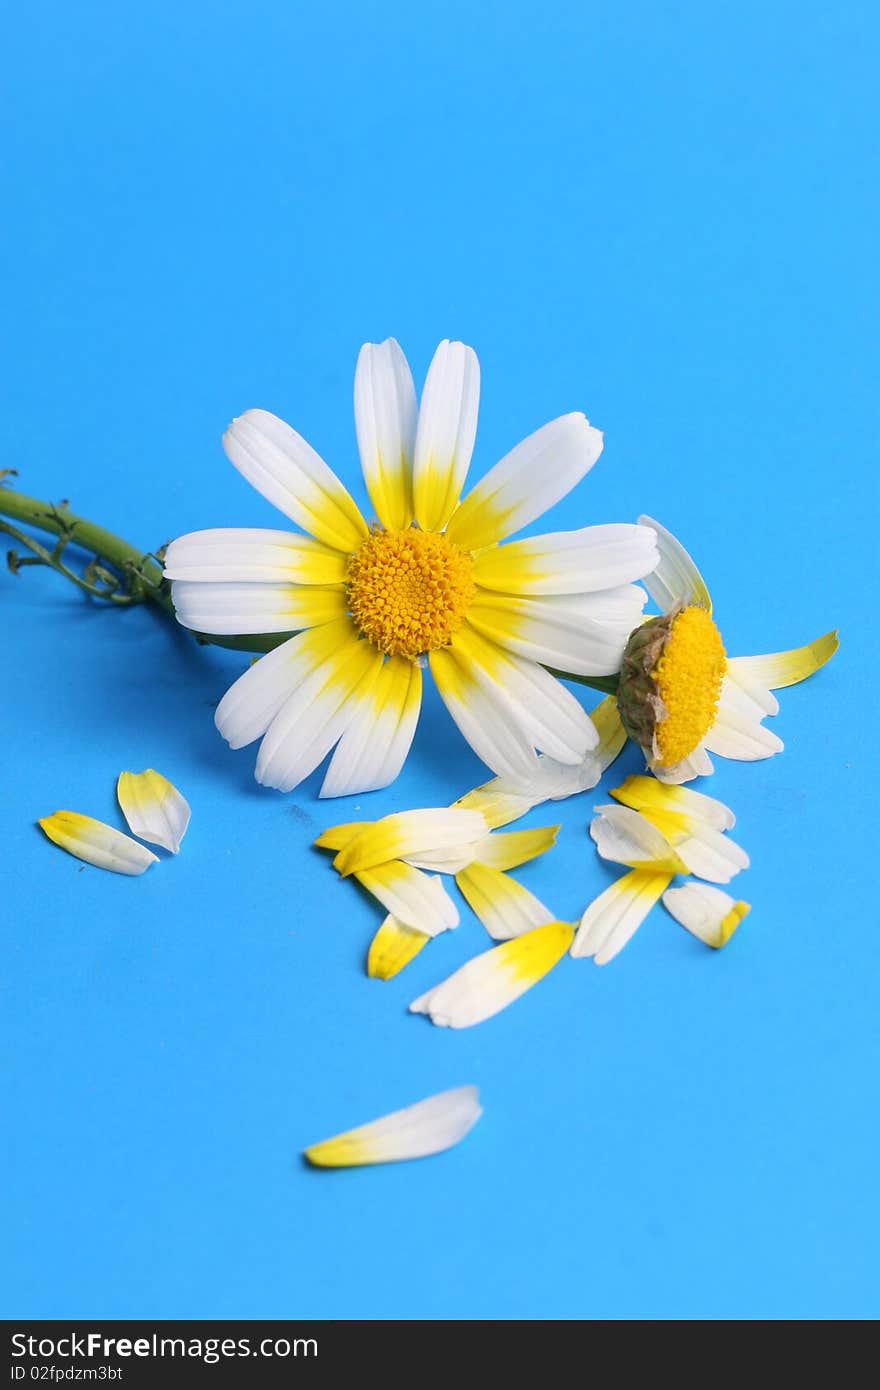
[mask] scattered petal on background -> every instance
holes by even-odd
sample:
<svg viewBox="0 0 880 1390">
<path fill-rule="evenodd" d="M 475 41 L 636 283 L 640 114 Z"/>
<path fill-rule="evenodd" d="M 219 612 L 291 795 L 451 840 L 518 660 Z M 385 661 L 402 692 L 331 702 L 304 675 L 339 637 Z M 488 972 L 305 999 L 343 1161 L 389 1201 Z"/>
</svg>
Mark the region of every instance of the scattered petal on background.
<svg viewBox="0 0 880 1390">
<path fill-rule="evenodd" d="M 385 907 L 386 911 L 403 923 L 432 937 L 459 924 L 459 911 L 438 877 L 433 877 L 399 860 L 394 861 L 357 872 L 354 877 Z"/>
<path fill-rule="evenodd" d="M 154 769 L 148 769 L 138 774 L 123 770 L 117 781 L 117 799 L 131 831 L 142 839 L 160 846 L 176 854 L 188 826 L 191 813 L 188 802 L 169 780 Z"/>
<path fill-rule="evenodd" d="M 472 959 L 444 981 L 415 1000 L 410 1006 L 410 1012 L 427 1013 L 435 1025 L 456 1028 L 468 1027 L 488 1019 L 513 1002 L 548 973 L 570 947 L 575 931 L 568 923 L 552 922 L 533 929 L 485 952 Z"/>
<path fill-rule="evenodd" d="M 571 951 L 573 957 L 593 957 L 597 965 L 605 965 L 625 946 L 670 883 L 674 875 L 633 870 L 614 882 L 590 904 L 583 914 Z"/>
<path fill-rule="evenodd" d="M 305 1158 L 318 1167 L 348 1167 L 425 1157 L 448 1149 L 465 1137 L 482 1114 L 476 1086 L 464 1086 L 443 1092 L 305 1149 Z"/>
<path fill-rule="evenodd" d="M 456 875 L 456 883 L 462 894 L 491 937 L 496 940 L 509 940 L 534 928 L 557 920 L 555 915 L 524 886 L 499 869 L 485 863 L 475 862 Z"/>
<path fill-rule="evenodd" d="M 450 848 L 479 839 L 487 830 L 485 818 L 477 811 L 454 808 L 426 808 L 394 813 L 366 825 L 339 852 L 333 862 L 341 877 L 396 859 L 445 848 Z"/>
<path fill-rule="evenodd" d="M 704 794 L 685 787 L 665 784 L 650 776 L 633 775 L 628 777 L 619 787 L 610 790 L 610 795 L 623 804 L 635 810 L 647 813 L 654 809 L 684 813 L 712 828 L 722 831 L 732 829 L 736 821 L 734 813 L 723 803 Z"/>
<path fill-rule="evenodd" d="M 75 857 L 97 867 L 128 875 L 140 875 L 153 863 L 158 862 L 157 856 L 129 836 L 94 818 L 67 810 L 59 810 L 37 822 L 49 839 Z"/>
<path fill-rule="evenodd" d="M 719 889 L 703 883 L 688 883 L 681 887 L 668 889 L 663 895 L 664 906 L 677 921 L 706 944 L 716 949 L 724 946 L 750 909 L 750 904 L 734 898 Z"/>
<path fill-rule="evenodd" d="M 625 806 L 606 805 L 596 807 L 597 814 L 591 822 L 589 832 L 601 857 L 634 869 L 675 874 L 688 872 L 688 866 L 673 848 L 665 834 L 644 815 Z"/>
<path fill-rule="evenodd" d="M 370 978 L 391 979 L 407 965 L 431 939 L 428 934 L 406 925 L 389 914 L 385 919 L 374 936 L 370 945 L 367 963 L 367 973 Z"/>
</svg>

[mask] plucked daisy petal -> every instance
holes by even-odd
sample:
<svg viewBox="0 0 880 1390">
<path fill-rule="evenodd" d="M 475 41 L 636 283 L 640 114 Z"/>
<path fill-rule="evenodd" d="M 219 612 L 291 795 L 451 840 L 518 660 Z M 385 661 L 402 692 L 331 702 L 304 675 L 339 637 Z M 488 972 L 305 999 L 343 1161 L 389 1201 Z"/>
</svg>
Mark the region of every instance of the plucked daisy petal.
<svg viewBox="0 0 880 1390">
<path fill-rule="evenodd" d="M 500 869 L 509 869 L 528 862 L 546 852 L 555 842 L 560 826 L 556 825 L 506 833 L 490 833 L 477 840 L 439 851 L 423 852 L 419 856 L 406 855 L 407 862 L 430 871 L 456 874 L 475 861 L 491 864 Z"/>
<path fill-rule="evenodd" d="M 263 633 L 293 632 L 343 619 L 347 611 L 347 598 L 342 586 L 297 585 L 286 583 L 223 583 L 177 580 L 172 583 L 172 598 L 178 623 L 192 630 L 217 635 L 241 635 Z"/>
<path fill-rule="evenodd" d="M 480 590 L 468 609 L 467 624 L 505 649 L 529 660 L 572 675 L 598 676 L 616 673 L 620 668 L 628 638 L 640 620 L 646 596 L 638 586 L 630 585 L 622 588 L 590 594 L 560 595 L 539 599 Z"/>
<path fill-rule="evenodd" d="M 575 930 L 567 923 L 551 922 L 526 932 L 491 949 L 472 959 L 444 981 L 415 1000 L 410 1006 L 411 1012 L 428 1014 L 435 1025 L 456 1028 L 472 1026 L 491 1017 L 512 1003 L 548 973 L 571 946 Z"/>
<path fill-rule="evenodd" d="M 653 535 L 649 528 L 630 524 L 608 524 L 532 537 L 481 551 L 473 561 L 473 575 L 478 586 L 506 593 L 530 596 L 576 594 L 625 586 L 654 570 L 659 558 Z"/>
<path fill-rule="evenodd" d="M 712 605 L 708 589 L 694 561 L 678 540 L 655 520 L 643 514 L 638 519 L 638 524 L 654 530 L 659 553 L 659 563 L 653 572 L 645 577 L 643 581 L 651 597 L 663 613 L 668 613 L 679 606 L 699 605 L 711 613 Z"/>
<path fill-rule="evenodd" d="M 190 533 L 170 542 L 164 558 L 164 574 L 167 579 L 208 583 L 277 583 L 315 585 L 344 584 L 347 573 L 347 557 L 338 550 L 325 545 L 310 536 L 285 531 L 247 528 L 217 528 Z"/>
<path fill-rule="evenodd" d="M 476 434 L 480 386 L 479 362 L 473 349 L 462 343 L 445 340 L 439 344 L 429 368 L 421 399 L 414 453 L 413 480 L 414 514 L 422 530 L 442 530 L 457 505 L 470 462 Z"/>
<path fill-rule="evenodd" d="M 252 409 L 232 421 L 223 437 L 223 444 L 230 461 L 265 498 L 304 529 L 324 543 L 347 554 L 355 550 L 368 533 L 366 524 L 353 500 L 331 469 L 299 434 L 278 417 L 264 410 Z"/>
<path fill-rule="evenodd" d="M 667 890 L 663 895 L 664 906 L 678 922 L 707 945 L 717 949 L 723 947 L 727 943 L 739 924 L 750 910 L 750 904 L 732 897 L 721 890 L 702 883 L 689 883 L 681 887 Z"/>
<path fill-rule="evenodd" d="M 744 705 L 742 692 L 733 684 L 724 680 L 714 722 L 702 741 L 704 748 L 723 757 L 740 761 L 752 761 L 765 759 L 784 750 L 784 743 L 776 734 L 761 723 L 758 716 Z"/>
<path fill-rule="evenodd" d="M 431 876 L 399 860 L 393 861 L 360 871 L 353 875 L 361 885 L 377 899 L 385 909 L 401 923 L 432 937 L 457 926 L 460 920 L 458 909 L 444 887 L 440 878 Z"/>
<path fill-rule="evenodd" d="M 157 856 L 129 836 L 94 818 L 68 810 L 60 810 L 39 820 L 38 824 L 49 839 L 75 857 L 94 866 L 122 874 L 134 876 L 142 874 L 151 864 L 158 862 Z"/>
<path fill-rule="evenodd" d="M 546 800 L 559 800 L 594 787 L 608 766 L 616 759 L 626 742 L 626 734 L 621 723 L 615 698 L 608 695 L 592 712 L 590 717 L 597 732 L 598 743 L 578 766 L 565 765 L 540 754 L 535 772 L 526 778 L 499 776 L 471 790 L 454 804 L 463 808 L 480 810 L 493 828 L 509 824 Z"/>
<path fill-rule="evenodd" d="M 476 1086 L 464 1086 L 443 1092 L 305 1149 L 305 1157 L 314 1165 L 321 1167 L 348 1167 L 425 1157 L 449 1149 L 466 1136 L 482 1114 Z"/>
<path fill-rule="evenodd" d="M 117 799 L 131 831 L 142 839 L 158 845 L 176 854 L 188 826 L 191 813 L 188 802 L 170 781 L 154 769 L 148 769 L 137 774 L 127 771 L 120 772 L 117 783 Z"/>
<path fill-rule="evenodd" d="M 261 742 L 255 773 L 258 782 L 282 791 L 290 791 L 313 771 L 339 739 L 355 715 L 360 701 L 367 698 L 382 662 L 381 654 L 366 643 L 358 641 L 353 635 L 301 682 L 275 715 Z"/>
<path fill-rule="evenodd" d="M 675 811 L 655 806 L 646 808 L 641 814 L 663 835 L 684 865 L 684 871 L 714 882 L 726 883 L 736 874 L 749 866 L 750 860 L 745 850 L 721 831 L 686 811 Z"/>
<path fill-rule="evenodd" d="M 378 519 L 386 529 L 406 529 L 413 519 L 412 485 L 411 476 L 418 415 L 416 395 L 411 372 L 405 356 L 396 340 L 390 338 L 379 344 L 365 343 L 360 352 L 355 375 L 354 400 L 356 432 L 365 484 Z"/>
<path fill-rule="evenodd" d="M 665 835 L 642 814 L 625 806 L 608 805 L 596 807 L 597 814 L 591 822 L 589 832 L 601 857 L 634 869 L 675 874 L 688 872 L 687 865 L 671 845 Z"/>
<path fill-rule="evenodd" d="M 365 825 L 337 855 L 332 863 L 342 877 L 397 859 L 414 856 L 420 852 L 456 846 L 477 839 L 486 832 L 486 822 L 479 812 L 450 808 L 427 808 L 394 813 Z"/>
<path fill-rule="evenodd" d="M 587 473 L 599 457 L 603 444 L 601 432 L 591 426 L 582 413 L 571 413 L 546 424 L 520 443 L 492 468 L 470 492 L 452 518 L 448 528 L 449 538 L 467 550 L 478 550 L 514 533 L 541 515 L 568 493 Z"/>
<path fill-rule="evenodd" d="M 605 965 L 623 949 L 672 880 L 673 874 L 636 870 L 632 870 L 613 883 L 590 904 L 583 915 L 570 952 L 573 957 L 592 957 L 597 965 Z"/>
<path fill-rule="evenodd" d="M 772 690 L 787 687 L 805 680 L 824 665 L 837 651 L 839 644 L 837 630 L 832 630 L 804 646 L 776 653 L 729 658 L 728 667 L 738 678 L 741 674 L 763 686 Z"/>
<path fill-rule="evenodd" d="M 526 888 L 507 874 L 488 864 L 474 862 L 456 875 L 456 883 L 472 910 L 494 940 L 509 940 L 539 926 L 555 921 L 555 914 L 551 912 Z"/>
<path fill-rule="evenodd" d="M 325 798 L 379 789 L 393 782 L 403 766 L 414 736 L 421 704 L 422 676 L 420 666 L 401 657 L 391 657 L 382 666 L 368 696 L 360 705 L 334 751 L 320 793 Z"/>
<path fill-rule="evenodd" d="M 662 810 L 684 813 L 716 830 L 728 830 L 734 827 L 736 819 L 731 809 L 719 801 L 706 795 L 681 786 L 671 786 L 658 782 L 654 777 L 631 775 L 618 787 L 611 789 L 610 793 L 617 801 L 637 811 Z"/>
<path fill-rule="evenodd" d="M 242 747 L 263 736 L 287 700 L 316 669 L 355 639 L 351 621 L 347 619 L 305 631 L 285 642 L 257 660 L 234 682 L 218 705 L 215 715 L 215 726 L 233 749 Z"/>
<path fill-rule="evenodd" d="M 406 925 L 388 914 L 374 936 L 370 945 L 367 962 L 368 977 L 389 980 L 398 974 L 421 950 L 432 939 L 428 934 Z"/>
</svg>

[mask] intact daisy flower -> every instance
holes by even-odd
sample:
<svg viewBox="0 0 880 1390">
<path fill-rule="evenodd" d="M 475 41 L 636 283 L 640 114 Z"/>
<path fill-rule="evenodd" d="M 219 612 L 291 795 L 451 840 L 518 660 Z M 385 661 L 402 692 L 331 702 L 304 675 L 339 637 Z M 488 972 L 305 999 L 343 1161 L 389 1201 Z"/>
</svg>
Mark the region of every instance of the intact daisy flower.
<svg viewBox="0 0 880 1390">
<path fill-rule="evenodd" d="M 230 461 L 271 502 L 306 532 L 219 529 L 188 534 L 169 545 L 164 565 L 178 618 L 187 627 L 216 635 L 291 634 L 238 679 L 217 707 L 216 726 L 234 749 L 262 739 L 255 772 L 259 782 L 286 791 L 298 785 L 335 748 L 320 794 L 333 796 L 380 788 L 396 778 L 412 742 L 422 694 L 422 665 L 425 658 L 446 706 L 465 738 L 495 773 L 527 777 L 536 771 L 538 749 L 565 765 L 577 766 L 597 741 L 595 728 L 574 696 L 546 668 L 595 677 L 616 673 L 645 597 L 633 582 L 655 568 L 657 551 L 649 528 L 608 524 L 499 544 L 563 498 L 590 470 L 602 450 L 602 434 L 577 412 L 543 426 L 512 450 L 460 501 L 478 426 L 479 368 L 476 354 L 462 343 L 443 341 L 434 355 L 418 407 L 410 368 L 396 341 L 363 346 L 354 379 L 355 424 L 364 480 L 377 521 L 371 526 L 329 467 L 293 429 L 265 410 L 250 410 L 232 422 L 222 441 Z"/>
<path fill-rule="evenodd" d="M 660 780 L 677 785 L 713 771 L 710 752 L 735 760 L 750 761 L 767 758 L 783 749 L 782 739 L 763 725 L 766 717 L 777 713 L 779 705 L 771 690 L 801 682 L 825 664 L 838 648 L 837 634 L 833 631 L 800 648 L 761 656 L 728 657 L 714 618 L 708 589 L 694 562 L 677 540 L 653 519 L 643 516 L 638 521 L 656 533 L 661 560 L 644 585 L 663 612 L 635 629 L 626 646 L 617 693 L 619 713 L 626 732 L 642 747 L 649 767 Z"/>
<path fill-rule="evenodd" d="M 611 793 L 623 805 L 598 807 L 589 831 L 602 857 L 630 868 L 589 904 L 582 917 L 570 953 L 575 957 L 592 957 L 597 965 L 607 964 L 624 948 L 660 897 L 673 916 L 711 946 L 723 945 L 750 908 L 718 890 L 682 893 L 669 887 L 676 875 L 693 875 L 724 884 L 750 863 L 747 854 L 724 833 L 736 823 L 732 812 L 720 801 L 682 787 L 667 786 L 649 777 L 630 777 Z"/>
</svg>

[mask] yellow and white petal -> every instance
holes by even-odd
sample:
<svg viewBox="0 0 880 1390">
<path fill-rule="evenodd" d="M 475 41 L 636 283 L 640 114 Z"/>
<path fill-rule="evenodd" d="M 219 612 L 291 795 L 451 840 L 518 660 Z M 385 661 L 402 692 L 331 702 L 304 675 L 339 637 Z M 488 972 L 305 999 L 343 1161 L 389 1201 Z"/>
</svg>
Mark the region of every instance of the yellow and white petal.
<svg viewBox="0 0 880 1390">
<path fill-rule="evenodd" d="M 380 789 L 394 781 L 403 766 L 413 740 L 420 710 L 422 690 L 422 674 L 418 665 L 396 655 L 388 659 L 378 673 L 369 697 L 361 705 L 339 742 L 331 760 L 320 793 L 325 798 Z"/>
<path fill-rule="evenodd" d="M 598 741 L 597 729 L 570 690 L 536 662 L 519 656 L 482 636 L 468 624 L 455 634 L 451 646 L 453 656 L 467 665 L 481 683 L 498 692 L 508 711 L 508 719 L 516 724 L 534 746 L 564 764 L 580 764 L 586 754 Z M 495 767 L 497 773 L 508 769 Z M 524 769 L 529 776 L 532 769 Z"/>
<path fill-rule="evenodd" d="M 481 588 L 533 597 L 607 590 L 625 586 L 649 573 L 656 567 L 659 557 L 654 537 L 648 528 L 632 524 L 608 524 L 532 537 L 482 551 L 473 560 L 473 577 Z"/>
<path fill-rule="evenodd" d="M 287 700 L 311 674 L 354 640 L 356 635 L 350 619 L 346 618 L 341 621 L 305 631 L 277 647 L 252 664 L 227 691 L 215 713 L 215 726 L 233 749 L 244 747 L 265 733 Z"/>
<path fill-rule="evenodd" d="M 426 808 L 394 813 L 365 825 L 335 857 L 334 866 L 342 877 L 392 860 L 416 855 L 420 852 L 455 847 L 478 838 L 486 833 L 485 820 L 479 812 L 450 808 Z"/>
<path fill-rule="evenodd" d="M 663 895 L 664 906 L 680 924 L 706 944 L 717 949 L 722 947 L 728 942 L 734 931 L 750 910 L 750 905 L 742 900 L 737 900 L 721 890 L 702 883 L 689 883 L 681 887 L 667 890 Z"/>
<path fill-rule="evenodd" d="M 729 658 L 728 669 L 738 677 L 743 676 L 771 690 L 788 687 L 804 680 L 821 668 L 837 651 L 839 644 L 837 630 L 832 630 L 804 646 L 775 653 Z"/>
<path fill-rule="evenodd" d="M 719 831 L 697 824 L 689 836 L 675 844 L 675 851 L 687 867 L 688 872 L 698 877 L 716 883 L 727 883 L 737 874 L 750 866 L 749 855 L 741 846 Z"/>
<path fill-rule="evenodd" d="M 539 926 L 555 921 L 555 916 L 539 899 L 520 883 L 499 869 L 487 864 L 475 862 L 456 875 L 457 886 L 473 911 L 494 940 L 509 940 Z"/>
<path fill-rule="evenodd" d="M 314 1165 L 321 1167 L 347 1167 L 398 1161 L 428 1156 L 450 1149 L 468 1134 L 482 1114 L 476 1086 L 465 1086 L 446 1091 L 305 1149 L 305 1157 Z"/>
<path fill-rule="evenodd" d="M 638 518 L 638 525 L 650 528 L 655 532 L 659 554 L 659 562 L 653 573 L 645 577 L 643 582 L 649 593 L 662 612 L 667 613 L 680 606 L 699 605 L 711 613 L 712 605 L 708 589 L 694 561 L 678 540 L 667 530 L 651 517 L 643 515 Z"/>
<path fill-rule="evenodd" d="M 610 695 L 603 698 L 591 712 L 590 717 L 596 728 L 599 740 L 597 745 L 592 751 L 592 756 L 600 762 L 602 773 L 616 760 L 626 743 L 627 737 L 620 716 L 616 698 Z"/>
<path fill-rule="evenodd" d="M 479 839 L 443 850 L 412 856 L 405 856 L 409 863 L 432 872 L 457 874 L 475 861 L 490 864 L 500 869 L 517 867 L 545 853 L 555 842 L 560 826 L 556 825 L 506 833 L 490 833 Z"/>
<path fill-rule="evenodd" d="M 402 924 L 416 929 L 431 937 L 456 927 L 460 921 L 458 909 L 444 887 L 440 878 L 431 876 L 399 860 L 393 861 L 357 872 L 354 877 L 369 892 Z"/>
<path fill-rule="evenodd" d="M 432 652 L 429 658 L 430 668 L 440 696 L 462 735 L 482 760 L 494 771 L 528 779 L 537 769 L 537 758 L 530 739 L 512 718 L 509 702 L 503 691 L 476 662 L 469 659 L 465 653 L 446 648 Z"/>
<path fill-rule="evenodd" d="M 443 529 L 456 507 L 472 456 L 477 427 L 480 387 L 479 362 L 473 349 L 460 342 L 445 340 L 439 344 L 430 365 L 421 398 L 414 453 L 413 486 L 414 515 L 421 529 L 438 531 Z"/>
<path fill-rule="evenodd" d="M 368 528 L 354 501 L 326 463 L 297 432 L 276 416 L 264 410 L 253 409 L 234 419 L 223 436 L 223 445 L 229 459 L 248 481 L 272 504 L 320 541 L 347 554 L 353 552 L 368 533 Z"/>
<path fill-rule="evenodd" d="M 705 740 L 693 752 L 674 765 L 664 766 L 649 757 L 648 765 L 656 778 L 666 785 L 680 785 L 701 776 L 711 775 L 715 769 L 706 749 Z"/>
<path fill-rule="evenodd" d="M 367 962 L 368 977 L 389 980 L 398 974 L 421 950 L 431 939 L 430 935 L 402 923 L 388 914 L 371 941 Z"/>
<path fill-rule="evenodd" d="M 728 660 L 723 684 L 729 689 L 736 689 L 752 709 L 756 707 L 760 714 L 760 718 L 777 715 L 780 704 L 768 686 L 762 684 L 746 671 L 736 666 Z"/>
<path fill-rule="evenodd" d="M 148 769 L 137 774 L 127 771 L 121 772 L 117 782 L 117 799 L 131 831 L 142 839 L 161 846 L 173 853 L 177 853 L 189 823 L 191 812 L 189 804 L 176 787 L 166 778 L 154 769 Z"/>
<path fill-rule="evenodd" d="M 219 635 L 241 635 L 259 633 L 293 632 L 339 620 L 345 616 L 348 607 L 346 593 L 342 586 L 299 585 L 283 583 L 229 583 L 177 580 L 172 583 L 172 598 L 178 622 L 189 629 Z"/>
<path fill-rule="evenodd" d="M 303 680 L 285 702 L 269 726 L 260 745 L 255 772 L 258 783 L 289 792 L 314 770 L 339 739 L 357 712 L 361 701 L 368 699 L 382 661 L 379 651 L 352 635 Z"/>
<path fill-rule="evenodd" d="M 634 869 L 675 874 L 688 872 L 687 866 L 662 832 L 642 814 L 625 806 L 606 805 L 595 808 L 598 814 L 591 821 L 589 832 L 601 857 Z"/>
<path fill-rule="evenodd" d="M 341 823 L 326 829 L 313 841 L 313 845 L 318 848 L 331 850 L 335 852 L 343 849 L 368 822 L 364 821 L 355 821 L 356 822 Z"/>
<path fill-rule="evenodd" d="M 702 741 L 704 748 L 718 755 L 740 761 L 752 761 L 765 759 L 784 750 L 784 743 L 775 733 L 760 722 L 760 718 L 743 702 L 748 699 L 732 682 L 724 681 L 714 722 Z"/>
<path fill-rule="evenodd" d="M 271 583 L 332 585 L 345 583 L 347 575 L 347 557 L 337 549 L 332 548 L 309 536 L 287 531 L 246 528 L 218 528 L 190 533 L 170 542 L 164 558 L 164 575 L 170 580 L 216 583 Z"/>
<path fill-rule="evenodd" d="M 574 929 L 567 923 L 551 922 L 532 929 L 473 958 L 443 982 L 419 997 L 410 1006 L 411 1012 L 428 1014 L 435 1025 L 456 1028 L 472 1026 L 493 1016 L 513 1002 L 546 975 L 568 950 L 574 937 Z"/>
<path fill-rule="evenodd" d="M 521 442 L 487 473 L 464 500 L 452 519 L 448 529 L 449 538 L 466 550 L 475 550 L 490 545 L 519 530 L 541 515 L 568 493 L 586 474 L 598 459 L 603 447 L 602 433 L 591 426 L 582 413 L 575 412 L 558 418 L 545 425 Z"/>
<path fill-rule="evenodd" d="M 413 519 L 412 485 L 412 467 L 418 415 L 418 407 L 413 379 L 407 360 L 396 340 L 390 338 L 379 344 L 365 343 L 359 354 L 354 383 L 354 407 L 357 438 L 364 480 L 378 520 L 387 529 L 406 529 Z"/>
<path fill-rule="evenodd" d="M 591 903 L 583 914 L 571 951 L 573 957 L 592 957 L 597 965 L 605 965 L 624 948 L 672 880 L 673 874 L 632 870 L 613 883 Z"/>
<path fill-rule="evenodd" d="M 708 827 L 723 831 L 734 828 L 736 819 L 732 810 L 720 801 L 682 786 L 672 786 L 659 782 L 653 776 L 628 776 L 619 787 L 611 789 L 610 793 L 617 801 L 635 810 L 648 813 L 655 810 L 684 814 Z"/>
<path fill-rule="evenodd" d="M 157 856 L 129 836 L 94 818 L 68 810 L 60 810 L 38 821 L 39 826 L 51 841 L 75 857 L 94 866 L 130 876 L 140 875 L 152 864 L 158 861 Z"/>
<path fill-rule="evenodd" d="M 630 632 L 638 625 L 646 598 L 644 591 L 633 585 L 620 590 L 601 591 L 595 594 L 565 595 L 536 599 L 479 590 L 468 610 L 467 622 L 484 636 L 505 649 L 531 661 L 574 675 L 596 676 L 613 674 L 619 671 Z M 603 610 L 602 600 L 607 591 L 609 601 Z"/>
</svg>

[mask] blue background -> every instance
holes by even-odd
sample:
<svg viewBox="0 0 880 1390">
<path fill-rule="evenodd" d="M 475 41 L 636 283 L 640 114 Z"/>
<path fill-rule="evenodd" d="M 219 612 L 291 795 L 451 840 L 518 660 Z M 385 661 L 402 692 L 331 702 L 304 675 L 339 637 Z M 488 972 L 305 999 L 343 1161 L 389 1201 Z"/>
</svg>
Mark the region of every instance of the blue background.
<svg viewBox="0 0 880 1390">
<path fill-rule="evenodd" d="M 219 436 L 232 415 L 257 404 L 285 416 L 358 489 L 350 388 L 359 343 L 397 335 L 421 379 L 437 340 L 449 334 L 476 345 L 484 375 L 474 477 L 545 419 L 579 407 L 607 432 L 603 459 L 543 530 L 654 513 L 686 540 L 705 570 L 730 652 L 777 650 L 841 625 L 845 646 L 830 668 L 782 697 L 783 756 L 759 765 L 722 763 L 707 789 L 732 804 L 754 867 L 735 884 L 755 909 L 726 952 L 707 952 L 658 909 L 608 970 L 568 961 L 513 1009 L 458 1035 L 406 1015 L 408 1001 L 487 943 L 471 915 L 388 985 L 364 977 L 364 952 L 381 915 L 308 842 L 362 802 L 317 803 L 317 777 L 286 798 L 253 783 L 254 749 L 230 754 L 212 726 L 212 708 L 244 661 L 192 643 L 155 612 L 98 610 L 43 570 L 0 579 L 3 633 L 3 984 L 6 1317 L 865 1317 L 877 1314 L 877 942 L 867 827 L 873 697 L 864 623 L 875 624 L 877 217 L 877 7 L 866 3 L 618 4 L 324 3 L 32 3 L 5 18 L 3 464 L 17 466 L 23 491 L 60 499 L 147 548 L 195 527 L 284 524 L 224 460 Z M 135 881 L 84 868 L 45 842 L 33 822 L 58 806 L 117 820 L 116 773 L 152 764 L 170 775 L 193 804 L 183 853 Z M 486 1116 L 458 1150 L 420 1164 L 321 1175 L 298 1158 L 305 1144 L 448 1086 L 478 1082 Z M 450 801 L 484 775 L 431 696 L 412 757 L 396 786 L 362 801 L 365 813 Z M 530 817 L 564 822 L 558 849 L 521 876 L 563 916 L 574 916 L 611 878 L 585 836 L 595 792 Z M 631 749 L 604 787 L 639 763 Z"/>
</svg>

